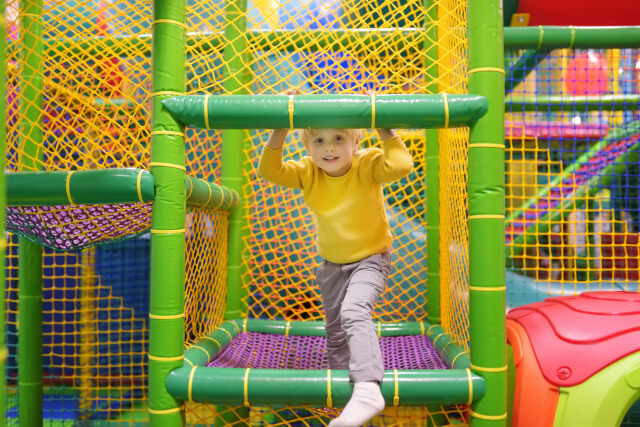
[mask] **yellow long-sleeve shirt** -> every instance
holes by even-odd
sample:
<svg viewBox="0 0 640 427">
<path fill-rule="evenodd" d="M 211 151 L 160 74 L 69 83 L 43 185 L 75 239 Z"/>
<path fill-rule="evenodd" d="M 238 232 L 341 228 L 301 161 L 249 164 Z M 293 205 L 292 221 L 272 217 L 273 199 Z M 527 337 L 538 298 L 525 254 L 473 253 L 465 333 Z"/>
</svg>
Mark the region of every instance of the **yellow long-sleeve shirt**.
<svg viewBox="0 0 640 427">
<path fill-rule="evenodd" d="M 344 264 L 358 261 L 391 248 L 392 237 L 384 205 L 382 183 L 394 181 L 408 175 L 414 166 L 411 155 L 400 137 L 393 137 L 383 142 L 383 150 L 373 148 L 359 151 L 354 157 L 351 168 L 345 175 L 338 177 L 331 177 L 313 163 L 310 157 L 305 157 L 298 161 L 282 162 L 282 149 L 275 150 L 265 146 L 259 162 L 259 174 L 265 179 L 281 186 L 303 190 L 303 196 L 306 203 L 315 215 L 317 233 L 316 242 L 319 255 L 328 261 Z"/>
</svg>

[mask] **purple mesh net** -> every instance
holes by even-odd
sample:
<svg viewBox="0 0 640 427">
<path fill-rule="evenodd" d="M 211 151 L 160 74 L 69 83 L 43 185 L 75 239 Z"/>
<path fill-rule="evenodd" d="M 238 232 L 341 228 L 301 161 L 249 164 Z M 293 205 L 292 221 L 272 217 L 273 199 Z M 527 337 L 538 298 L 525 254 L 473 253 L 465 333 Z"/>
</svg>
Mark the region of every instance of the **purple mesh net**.
<svg viewBox="0 0 640 427">
<path fill-rule="evenodd" d="M 60 206 L 19 206 L 6 208 L 6 227 L 8 231 L 36 242 L 44 246 L 55 250 L 76 251 L 87 247 L 135 236 L 145 231 L 150 227 L 152 203 L 126 203 L 120 204 Z"/>
<path fill-rule="evenodd" d="M 286 337 L 282 335 L 249 332 L 238 334 L 224 351 L 207 366 L 223 367 L 267 369 L 303 369 L 314 370 L 327 369 L 326 346 L 326 337 L 300 336 L 292 336 Z M 442 361 L 426 336 L 418 335 L 414 336 L 383 337 L 380 340 L 384 369 L 412 370 L 417 369 L 447 369 L 446 364 Z"/>
</svg>

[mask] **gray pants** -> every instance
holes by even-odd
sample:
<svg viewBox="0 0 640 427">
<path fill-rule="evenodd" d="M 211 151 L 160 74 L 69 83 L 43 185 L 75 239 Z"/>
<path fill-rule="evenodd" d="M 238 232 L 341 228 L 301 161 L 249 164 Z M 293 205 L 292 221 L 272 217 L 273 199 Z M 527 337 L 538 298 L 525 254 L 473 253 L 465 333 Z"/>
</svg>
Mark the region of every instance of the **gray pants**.
<svg viewBox="0 0 640 427">
<path fill-rule="evenodd" d="M 380 347 L 375 327 L 371 317 L 374 304 L 386 286 L 390 270 L 390 254 L 386 252 L 371 256 L 355 263 L 345 264 L 336 264 L 325 260 L 317 269 L 316 278 L 320 288 L 326 319 L 328 361 L 330 369 L 349 369 L 349 375 L 352 382 L 375 381 L 382 382 L 383 366 Z"/>
</svg>

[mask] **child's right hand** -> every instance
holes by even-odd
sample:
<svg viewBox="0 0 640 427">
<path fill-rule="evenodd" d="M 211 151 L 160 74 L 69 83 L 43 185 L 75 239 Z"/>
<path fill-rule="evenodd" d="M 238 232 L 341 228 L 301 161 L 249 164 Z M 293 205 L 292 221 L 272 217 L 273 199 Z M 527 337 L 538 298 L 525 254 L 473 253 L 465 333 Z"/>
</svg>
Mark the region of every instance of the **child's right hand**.
<svg viewBox="0 0 640 427">
<path fill-rule="evenodd" d="M 266 141 L 266 146 L 272 149 L 281 149 L 285 143 L 287 135 L 288 135 L 289 129 L 274 129 L 271 134 L 267 142 Z M 301 91 L 297 88 L 293 88 L 287 90 L 283 95 L 292 96 L 299 95 Z"/>
</svg>

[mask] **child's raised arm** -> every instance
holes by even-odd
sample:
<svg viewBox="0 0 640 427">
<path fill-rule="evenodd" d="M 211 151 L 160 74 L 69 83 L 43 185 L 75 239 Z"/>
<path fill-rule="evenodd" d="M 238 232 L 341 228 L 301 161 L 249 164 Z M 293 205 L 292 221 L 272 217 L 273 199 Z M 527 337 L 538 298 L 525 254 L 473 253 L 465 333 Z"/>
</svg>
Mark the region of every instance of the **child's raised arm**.
<svg viewBox="0 0 640 427">
<path fill-rule="evenodd" d="M 397 134 L 394 129 L 376 129 L 377 132 L 379 136 L 382 141 L 385 141 L 394 137 L 398 135 Z"/>
<path fill-rule="evenodd" d="M 289 131 L 288 129 L 274 129 L 266 143 L 266 147 L 277 150 L 282 149 Z"/>
<path fill-rule="evenodd" d="M 283 156 L 282 149 L 289 131 L 288 129 L 274 129 L 266 143 L 261 154 L 258 166 L 258 173 L 262 178 L 274 183 L 285 187 L 301 189 L 302 185 L 300 179 L 300 175 L 305 167 L 299 162 L 291 161 L 283 162 L 282 157 Z"/>
<path fill-rule="evenodd" d="M 405 144 L 393 129 L 376 129 L 382 142 L 383 154 L 379 159 L 374 168 L 374 178 L 379 182 L 391 182 L 401 178 L 409 174 L 413 168 L 413 161 L 412 156 Z"/>
</svg>

